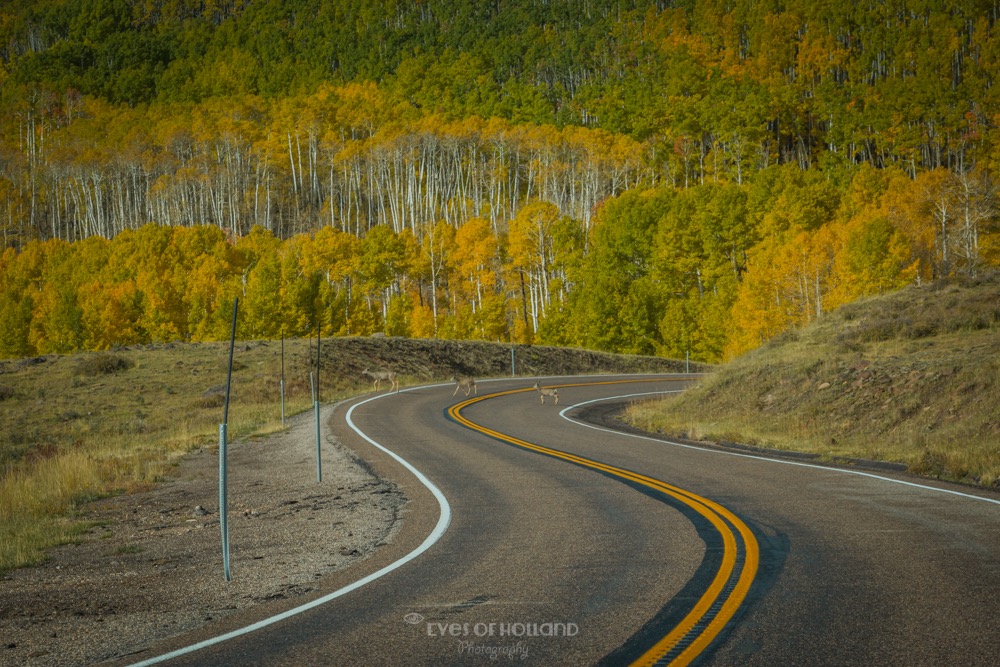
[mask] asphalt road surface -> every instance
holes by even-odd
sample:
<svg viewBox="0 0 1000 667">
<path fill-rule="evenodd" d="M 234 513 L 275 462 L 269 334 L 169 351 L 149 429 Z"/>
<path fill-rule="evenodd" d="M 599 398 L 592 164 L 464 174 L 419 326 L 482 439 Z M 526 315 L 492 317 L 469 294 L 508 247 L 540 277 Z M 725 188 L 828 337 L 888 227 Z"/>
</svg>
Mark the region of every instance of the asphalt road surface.
<svg viewBox="0 0 1000 667">
<path fill-rule="evenodd" d="M 478 396 L 453 395 L 454 385 L 419 388 L 344 404 L 328 427 L 383 475 L 400 485 L 411 501 L 395 541 L 359 566 L 319 582 L 327 594 L 388 566 L 379 578 L 294 616 L 166 660 L 169 665 L 608 665 L 633 664 L 780 665 L 1000 665 L 1000 624 L 996 619 L 1000 577 L 1000 495 L 890 473 L 836 469 L 679 445 L 607 429 L 608 413 L 640 395 L 682 389 L 678 376 L 544 378 L 543 386 L 558 386 L 560 405 L 542 404 L 530 380 L 480 382 Z M 374 442 L 408 460 L 443 495 L 444 501 Z M 262 619 L 241 616 L 211 631 L 237 630 Z M 203 634 L 185 637 L 176 648 L 211 638 Z"/>
</svg>

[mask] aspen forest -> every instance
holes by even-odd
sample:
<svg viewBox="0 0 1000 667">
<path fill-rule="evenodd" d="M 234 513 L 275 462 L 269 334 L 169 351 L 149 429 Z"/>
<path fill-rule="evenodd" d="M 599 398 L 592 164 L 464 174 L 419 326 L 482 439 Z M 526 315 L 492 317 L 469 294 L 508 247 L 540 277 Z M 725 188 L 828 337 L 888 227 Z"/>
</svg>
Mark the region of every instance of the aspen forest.
<svg viewBox="0 0 1000 667">
<path fill-rule="evenodd" d="M 953 275 L 974 275 L 1000 266 L 997 183 L 1000 166 L 1000 0 L 690 0 L 642 2 L 604 0 L 6 0 L 0 10 L 0 358 L 105 349 L 138 344 L 225 339 L 234 299 L 240 299 L 239 337 L 387 335 L 562 345 L 717 362 L 732 358 L 850 301 Z"/>
</svg>

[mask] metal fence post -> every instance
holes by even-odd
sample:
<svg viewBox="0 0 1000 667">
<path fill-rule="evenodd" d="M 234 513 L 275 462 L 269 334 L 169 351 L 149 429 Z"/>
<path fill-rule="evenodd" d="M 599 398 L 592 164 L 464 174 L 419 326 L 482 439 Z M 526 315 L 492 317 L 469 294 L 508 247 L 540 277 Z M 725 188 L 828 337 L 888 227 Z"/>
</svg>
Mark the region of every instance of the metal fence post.
<svg viewBox="0 0 1000 667">
<path fill-rule="evenodd" d="M 233 360 L 238 312 L 238 298 L 235 298 L 233 306 L 232 324 L 225 395 L 223 420 L 219 430 L 219 507 L 224 573 L 226 581 L 231 581 L 228 521 L 227 464 L 227 444 L 228 414 L 231 391 Z"/>
<path fill-rule="evenodd" d="M 316 464 L 317 482 L 322 482 L 322 471 L 321 448 L 320 414 L 320 405 L 319 401 L 314 402 L 315 420 L 316 442 Z"/>
<path fill-rule="evenodd" d="M 320 374 L 321 364 L 321 326 L 318 320 L 317 327 L 317 349 L 316 372 L 316 385 L 314 406 L 315 418 L 316 444 L 316 466 L 317 482 L 322 482 L 321 440 L 320 410 L 321 390 Z"/>
<path fill-rule="evenodd" d="M 284 351 L 284 336 L 282 332 L 281 341 L 281 375 L 280 379 L 281 417 L 282 430 L 285 430 L 286 424 L 285 390 L 285 374 Z"/>
<path fill-rule="evenodd" d="M 227 475 L 227 424 L 223 423 L 219 428 L 219 500 L 220 524 L 222 543 L 222 553 L 225 581 L 231 581 L 228 518 Z"/>
</svg>

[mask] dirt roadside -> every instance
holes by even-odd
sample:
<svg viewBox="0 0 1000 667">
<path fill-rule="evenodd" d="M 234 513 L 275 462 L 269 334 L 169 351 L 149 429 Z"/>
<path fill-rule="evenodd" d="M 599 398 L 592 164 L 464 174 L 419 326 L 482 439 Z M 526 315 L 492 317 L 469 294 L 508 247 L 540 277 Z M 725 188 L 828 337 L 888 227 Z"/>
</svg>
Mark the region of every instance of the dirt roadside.
<svg viewBox="0 0 1000 667">
<path fill-rule="evenodd" d="M 92 664 L 141 651 L 159 639 L 174 636 L 255 605 L 312 593 L 317 579 L 365 559 L 394 538 L 406 500 L 396 485 L 376 477 L 364 462 L 330 436 L 324 436 L 323 455 L 324 482 L 316 483 L 314 415 L 310 412 L 291 419 L 286 432 L 229 444 L 228 487 L 232 581 L 226 583 L 222 565 L 217 452 L 202 449 L 187 455 L 168 480 L 151 491 L 96 501 L 85 508 L 84 519 L 95 524 L 77 543 L 52 550 L 45 565 L 10 572 L 0 583 L 0 665 L 56 667 Z M 323 408 L 324 421 L 335 408 Z"/>
</svg>

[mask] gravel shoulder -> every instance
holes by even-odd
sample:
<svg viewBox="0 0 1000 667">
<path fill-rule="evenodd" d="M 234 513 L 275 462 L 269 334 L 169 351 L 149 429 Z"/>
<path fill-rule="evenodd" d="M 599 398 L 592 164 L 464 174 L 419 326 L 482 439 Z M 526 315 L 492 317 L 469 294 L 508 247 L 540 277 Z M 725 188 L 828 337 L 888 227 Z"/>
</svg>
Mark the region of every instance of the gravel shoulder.
<svg viewBox="0 0 1000 667">
<path fill-rule="evenodd" d="M 168 480 L 151 491 L 105 499 L 87 505 L 82 518 L 94 525 L 77 543 L 53 549 L 46 564 L 10 572 L 0 583 L 0 664 L 56 667 L 92 664 L 143 651 L 155 642 L 196 629 L 208 623 L 254 607 L 315 592 L 317 579 L 361 562 L 392 541 L 399 529 L 407 500 L 397 485 L 377 477 L 368 465 L 330 435 L 323 435 L 323 483 L 316 482 L 314 421 L 312 412 L 293 417 L 286 432 L 229 444 L 228 486 L 232 581 L 224 581 L 218 506 L 218 454 L 202 448 L 185 457 Z M 325 422 L 335 407 L 327 405 L 321 414 Z"/>
</svg>

